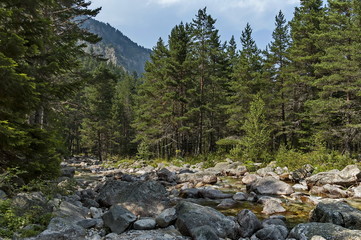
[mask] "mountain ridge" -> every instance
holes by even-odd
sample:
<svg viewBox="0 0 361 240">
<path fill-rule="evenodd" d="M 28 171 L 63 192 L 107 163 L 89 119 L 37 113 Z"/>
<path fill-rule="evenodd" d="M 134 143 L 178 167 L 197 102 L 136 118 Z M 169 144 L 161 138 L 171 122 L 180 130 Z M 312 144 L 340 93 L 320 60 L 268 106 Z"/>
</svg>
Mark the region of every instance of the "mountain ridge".
<svg viewBox="0 0 361 240">
<path fill-rule="evenodd" d="M 131 72 L 135 72 L 141 75 L 144 71 L 144 66 L 146 62 L 150 59 L 151 50 L 141 46 L 136 43 L 126 36 L 119 30 L 115 28 L 108 23 L 105 23 L 91 18 L 83 23 L 83 27 L 90 32 L 98 35 L 102 40 L 95 44 L 88 45 L 87 51 L 92 51 L 97 54 L 101 55 L 106 58 L 112 63 L 116 65 L 122 66 L 126 71 Z"/>
</svg>

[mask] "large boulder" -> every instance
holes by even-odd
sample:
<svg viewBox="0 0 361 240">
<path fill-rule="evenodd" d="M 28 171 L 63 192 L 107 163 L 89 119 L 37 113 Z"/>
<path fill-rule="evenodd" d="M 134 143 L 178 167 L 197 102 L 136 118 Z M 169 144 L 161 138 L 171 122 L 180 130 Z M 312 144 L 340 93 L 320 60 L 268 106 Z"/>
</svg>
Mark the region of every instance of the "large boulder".
<svg viewBox="0 0 361 240">
<path fill-rule="evenodd" d="M 290 231 L 288 238 L 292 238 L 298 240 L 312 240 L 314 236 L 318 236 L 318 240 L 322 237 L 327 240 L 361 240 L 361 231 L 357 230 L 350 230 L 334 224 L 330 223 L 325 223 L 311 222 L 309 223 L 305 223 L 299 224 Z"/>
<path fill-rule="evenodd" d="M 356 184 L 361 178 L 360 169 L 356 166 L 358 165 L 348 165 L 341 171 L 337 170 L 333 170 L 326 172 L 321 172 L 310 177 L 306 178 L 306 181 L 309 186 L 322 186 L 328 184 L 332 184 L 344 186 L 348 187 L 349 186 Z"/>
<path fill-rule="evenodd" d="M 239 223 L 240 227 L 240 236 L 243 237 L 250 237 L 258 230 L 262 228 L 262 224 L 253 212 L 247 209 L 245 209 L 243 210 L 237 214 L 237 222 Z"/>
<path fill-rule="evenodd" d="M 209 226 L 216 233 L 219 238 L 225 238 L 238 239 L 238 231 L 239 226 L 235 221 L 212 208 L 199 205 L 194 203 L 184 201 L 176 205 L 176 207 L 178 218 L 176 222 L 176 226 L 179 231 L 186 236 L 193 236 L 198 235 L 199 227 Z"/>
<path fill-rule="evenodd" d="M 144 217 L 154 217 L 156 216 L 169 206 L 169 201 L 168 194 L 166 190 L 163 185 L 158 182 L 152 181 L 143 182 L 139 181 L 135 182 L 109 181 L 101 188 L 98 195 L 97 200 L 102 206 L 109 207 L 115 204 L 119 204 L 126 208 L 134 214 L 136 215 L 140 215 Z"/>
<path fill-rule="evenodd" d="M 266 195 L 289 195 L 293 193 L 294 193 L 294 191 L 292 187 L 288 184 L 272 177 L 264 177 L 253 182 L 249 185 L 247 186 L 250 190 L 259 194 Z"/>
<path fill-rule="evenodd" d="M 124 232 L 130 225 L 131 224 L 137 220 L 136 216 L 132 213 L 126 209 L 119 205 L 113 205 L 109 210 L 108 212 L 107 212 L 102 216 L 105 226 L 109 227 L 111 231 L 118 234 Z"/>
<path fill-rule="evenodd" d="M 316 222 L 331 223 L 347 228 L 352 229 L 357 229 L 361 230 L 361 211 L 355 208 L 354 208 L 343 202 L 329 203 L 324 203 L 320 202 L 312 212 L 310 217 L 310 221 Z"/>
<path fill-rule="evenodd" d="M 41 233 L 37 236 L 29 239 L 34 240 L 61 240 L 65 239 L 74 240 L 85 240 L 86 238 L 86 230 L 82 227 L 72 222 L 62 218 L 56 217 L 51 220 L 46 230 Z"/>
</svg>

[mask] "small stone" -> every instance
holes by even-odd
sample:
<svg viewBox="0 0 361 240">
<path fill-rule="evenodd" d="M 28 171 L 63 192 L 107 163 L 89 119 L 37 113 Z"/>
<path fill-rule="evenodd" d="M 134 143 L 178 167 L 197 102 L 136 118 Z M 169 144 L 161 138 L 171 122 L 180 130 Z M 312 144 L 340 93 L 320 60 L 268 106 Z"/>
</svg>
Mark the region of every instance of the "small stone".
<svg viewBox="0 0 361 240">
<path fill-rule="evenodd" d="M 156 223 L 155 219 L 151 218 L 145 218 L 135 221 L 133 227 L 137 230 L 148 230 L 155 229 Z"/>
<path fill-rule="evenodd" d="M 159 224 L 157 225 L 163 228 L 167 227 L 173 223 L 174 223 L 177 218 L 176 209 L 174 208 L 168 208 L 158 215 L 156 219 L 156 223 Z"/>
<path fill-rule="evenodd" d="M 238 193 L 234 194 L 232 198 L 234 199 L 232 200 L 239 201 L 245 201 L 247 199 L 247 195 L 245 193 L 241 192 L 236 192 Z"/>
<path fill-rule="evenodd" d="M 276 213 L 285 212 L 286 210 L 286 209 L 282 207 L 282 206 L 279 202 L 272 199 L 267 201 L 266 202 L 262 211 L 262 213 L 269 215 Z"/>
</svg>

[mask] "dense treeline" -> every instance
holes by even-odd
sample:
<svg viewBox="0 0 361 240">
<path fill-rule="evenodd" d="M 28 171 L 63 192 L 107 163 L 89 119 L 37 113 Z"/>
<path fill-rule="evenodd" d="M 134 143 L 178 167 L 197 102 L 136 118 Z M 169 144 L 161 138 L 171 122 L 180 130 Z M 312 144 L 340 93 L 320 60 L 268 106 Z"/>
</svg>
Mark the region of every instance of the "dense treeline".
<svg viewBox="0 0 361 240">
<path fill-rule="evenodd" d="M 321 146 L 347 154 L 354 154 L 360 151 L 361 96 L 360 39 L 361 2 L 352 0 L 329 0 L 327 6 L 323 8 L 321 0 L 303 0 L 300 7 L 296 8 L 294 17 L 288 25 L 281 11 L 276 17 L 273 39 L 264 52 L 260 50 L 253 39 L 251 27 L 248 23 L 240 37 L 241 48 L 238 52 L 234 38 L 227 43 L 221 43 L 215 25 L 215 21 L 204 9 L 200 10 L 191 24 L 180 24 L 173 29 L 166 44 L 160 39 L 146 68 L 144 83 L 140 87 L 136 109 L 136 116 L 133 126 L 136 130 L 136 139 L 147 145 L 156 156 L 165 157 L 173 156 L 178 152 L 185 155 L 210 153 L 224 146 L 236 155 L 255 160 L 267 159 L 270 153 L 276 152 L 280 146 L 307 151 Z"/>
<path fill-rule="evenodd" d="M 140 78 L 124 71 L 122 67 L 113 65 L 84 52 L 84 42 L 95 43 L 100 39 L 79 27 L 87 17 L 95 16 L 100 9 L 88 10 L 89 3 L 83 0 L 31 1 L 0 1 L 0 22 L 0 167 L 2 172 L 10 167 L 19 167 L 32 175 L 54 176 L 58 170 L 60 155 L 75 154 L 94 154 L 101 160 L 114 156 L 137 156 L 144 159 L 155 157 L 165 158 L 191 156 L 214 153 L 228 153 L 237 158 L 255 161 L 268 161 L 280 152 L 290 151 L 311 152 L 321 148 L 326 151 L 335 151 L 350 156 L 357 156 L 361 150 L 361 2 L 357 0 L 328 0 L 327 6 L 322 6 L 322 0 L 302 0 L 289 24 L 281 12 L 276 16 L 272 42 L 263 50 L 258 48 L 253 38 L 251 25 L 247 24 L 241 33 L 239 48 L 234 37 L 228 42 L 222 43 L 215 25 L 217 21 L 202 8 L 190 23 L 181 23 L 173 28 L 167 41 L 159 39 L 151 54 L 151 59 L 146 65 L 144 75 Z"/>
</svg>

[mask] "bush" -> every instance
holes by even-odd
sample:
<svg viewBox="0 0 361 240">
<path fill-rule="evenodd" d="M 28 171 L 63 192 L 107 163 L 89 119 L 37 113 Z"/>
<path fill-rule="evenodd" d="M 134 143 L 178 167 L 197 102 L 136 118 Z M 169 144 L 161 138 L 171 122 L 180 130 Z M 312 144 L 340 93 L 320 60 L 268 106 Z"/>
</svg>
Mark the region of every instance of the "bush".
<svg viewBox="0 0 361 240">
<path fill-rule="evenodd" d="M 315 171 L 318 172 L 326 171 L 334 169 L 338 169 L 340 170 L 347 166 L 356 162 L 348 155 L 342 154 L 337 151 L 332 151 L 327 149 L 323 147 L 319 147 L 318 149 L 306 153 L 292 149 L 288 150 L 283 145 L 276 154 L 275 159 L 278 165 L 283 167 L 284 166 L 288 167 L 292 171 L 300 168 L 306 164 L 310 164 L 315 167 Z"/>
</svg>

